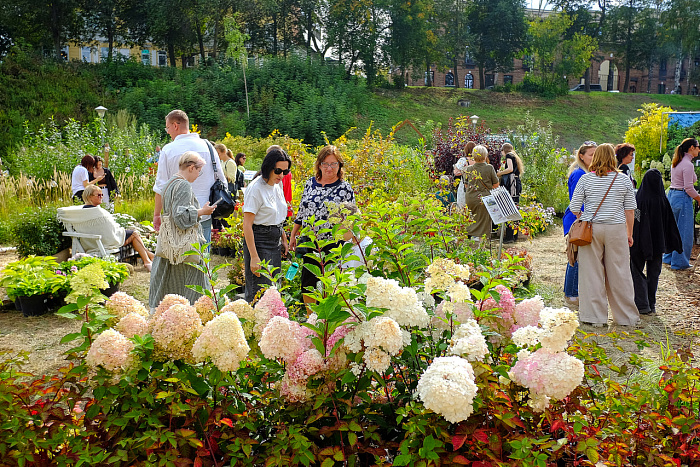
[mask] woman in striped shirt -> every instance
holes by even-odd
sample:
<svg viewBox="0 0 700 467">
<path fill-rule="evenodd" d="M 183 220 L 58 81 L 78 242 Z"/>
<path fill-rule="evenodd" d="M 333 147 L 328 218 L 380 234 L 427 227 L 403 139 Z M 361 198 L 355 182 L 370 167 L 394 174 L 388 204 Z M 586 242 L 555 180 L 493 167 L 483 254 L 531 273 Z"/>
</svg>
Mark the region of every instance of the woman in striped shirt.
<svg viewBox="0 0 700 467">
<path fill-rule="evenodd" d="M 683 253 L 674 252 L 664 255 L 663 262 L 670 265 L 672 269 L 677 270 L 688 269 L 693 243 L 694 216 L 693 205 L 693 198 L 700 203 L 700 196 L 694 187 L 697 180 L 692 160 L 700 155 L 700 148 L 697 138 L 686 138 L 676 149 L 672 160 L 671 177 L 671 184 L 668 197 L 681 237 L 683 246 Z"/>
<path fill-rule="evenodd" d="M 633 299 L 633 283 L 629 263 L 630 259 L 629 248 L 633 243 L 634 212 L 636 205 L 634 190 L 628 177 L 620 176 L 613 146 L 609 144 L 603 144 L 596 148 L 590 167 L 590 172 L 582 176 L 576 186 L 570 205 L 571 212 L 582 220 L 592 222 L 592 244 L 579 247 L 578 259 L 580 268 L 579 285 L 579 318 L 582 323 L 600 327 L 606 325 L 608 320 L 608 300 L 612 311 L 613 321 L 619 325 L 635 325 L 639 319 L 639 314 Z M 581 207 L 585 204 L 586 208 L 585 212 L 581 213 Z"/>
</svg>

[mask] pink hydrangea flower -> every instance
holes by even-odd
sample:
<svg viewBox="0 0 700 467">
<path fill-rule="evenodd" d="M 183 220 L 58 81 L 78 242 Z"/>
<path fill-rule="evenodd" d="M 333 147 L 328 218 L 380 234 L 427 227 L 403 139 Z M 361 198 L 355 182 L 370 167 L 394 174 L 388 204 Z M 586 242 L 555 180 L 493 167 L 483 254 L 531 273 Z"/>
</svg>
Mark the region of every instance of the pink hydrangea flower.
<svg viewBox="0 0 700 467">
<path fill-rule="evenodd" d="M 311 341 L 307 338 L 308 334 L 306 329 L 298 323 L 287 318 L 279 316 L 273 316 L 264 329 L 259 344 L 260 349 L 264 356 L 271 359 L 280 358 L 291 364 L 306 350 L 310 347 Z"/>
<path fill-rule="evenodd" d="M 175 304 L 160 314 L 152 318 L 152 335 L 155 341 L 155 352 L 157 357 L 174 360 L 192 360 L 191 350 L 194 342 L 204 329 L 200 318 L 194 307 L 182 304 Z"/>
<path fill-rule="evenodd" d="M 279 317 L 288 318 L 289 315 L 280 294 L 276 287 L 269 287 L 254 308 L 255 314 L 255 326 L 254 331 L 257 336 L 261 336 L 263 331 L 272 317 Z"/>
<path fill-rule="evenodd" d="M 131 353 L 134 347 L 133 343 L 120 333 L 112 329 L 108 329 L 99 335 L 93 342 L 86 357 L 86 362 L 89 366 L 94 367 L 101 366 L 107 370 L 114 372 L 126 370 L 135 362 L 134 357 Z"/>
</svg>

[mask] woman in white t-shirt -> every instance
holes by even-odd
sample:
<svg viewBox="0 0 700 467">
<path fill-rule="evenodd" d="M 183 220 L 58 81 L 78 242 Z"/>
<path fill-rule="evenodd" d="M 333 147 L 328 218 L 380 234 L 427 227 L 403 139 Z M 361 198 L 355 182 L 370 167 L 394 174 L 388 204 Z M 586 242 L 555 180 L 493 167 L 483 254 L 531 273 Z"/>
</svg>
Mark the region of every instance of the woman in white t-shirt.
<svg viewBox="0 0 700 467">
<path fill-rule="evenodd" d="M 81 163 L 75 167 L 72 173 L 72 193 L 74 198 L 80 202 L 82 202 L 82 196 L 85 188 L 89 185 L 99 183 L 104 177 L 104 175 L 91 181 L 89 179 L 89 174 L 93 171 L 95 164 L 95 159 L 90 155 L 86 155 L 81 159 Z"/>
<path fill-rule="evenodd" d="M 291 171 L 291 159 L 284 150 L 274 148 L 269 151 L 263 160 L 260 171 L 246 189 L 244 201 L 244 210 L 243 230 L 244 236 L 243 249 L 245 269 L 245 300 L 251 302 L 263 284 L 271 284 L 268 279 L 260 275 L 261 261 L 265 259 L 278 274 L 281 270 L 282 249 L 287 255 L 288 249 L 287 238 L 282 226 L 287 214 L 287 205 L 281 185 L 282 178 Z"/>
</svg>

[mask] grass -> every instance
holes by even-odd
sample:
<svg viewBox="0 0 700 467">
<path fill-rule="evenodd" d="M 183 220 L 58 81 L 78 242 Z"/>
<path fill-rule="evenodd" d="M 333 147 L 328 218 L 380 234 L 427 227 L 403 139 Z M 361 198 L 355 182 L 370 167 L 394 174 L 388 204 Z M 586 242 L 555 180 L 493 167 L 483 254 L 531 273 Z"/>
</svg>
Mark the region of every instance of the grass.
<svg viewBox="0 0 700 467">
<path fill-rule="evenodd" d="M 671 107 L 677 111 L 700 110 L 700 98 L 686 95 L 659 95 L 594 92 L 590 93 L 577 92 L 555 99 L 545 99 L 518 93 L 499 93 L 490 91 L 457 89 L 410 87 L 403 90 L 377 90 L 373 101 L 369 104 L 367 112 L 359 117 L 358 129 L 365 129 L 372 123 L 386 135 L 394 124 L 409 118 L 422 132 L 426 130 L 424 136 L 429 137 L 429 120 L 445 126 L 450 119 L 462 115 L 478 115 L 481 121 L 494 132 L 515 127 L 522 122 L 528 110 L 538 120 L 551 122 L 555 134 L 560 135 L 560 144 L 570 149 L 577 148 L 585 139 L 616 144 L 622 142 L 630 119 L 637 117 L 642 103 L 655 102 Z M 418 134 L 406 124 L 396 135 L 397 142 L 412 145 L 418 144 Z M 458 100 L 470 101 L 469 107 L 459 107 Z"/>
</svg>

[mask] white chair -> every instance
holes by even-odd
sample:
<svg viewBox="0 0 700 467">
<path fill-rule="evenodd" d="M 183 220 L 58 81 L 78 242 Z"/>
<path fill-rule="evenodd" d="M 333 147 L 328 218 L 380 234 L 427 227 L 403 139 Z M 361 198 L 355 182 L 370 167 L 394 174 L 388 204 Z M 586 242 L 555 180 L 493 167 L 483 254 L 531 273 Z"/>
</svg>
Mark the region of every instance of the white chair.
<svg viewBox="0 0 700 467">
<path fill-rule="evenodd" d="M 101 257 L 116 256 L 119 261 L 127 260 L 131 262 L 138 256 L 137 252 L 129 245 L 106 250 L 102 242 L 102 235 L 86 233 L 76 231 L 73 225 L 68 219 L 76 217 L 69 214 L 84 210 L 82 206 L 70 206 L 57 209 L 57 219 L 63 224 L 66 229 L 62 234 L 73 239 L 71 249 L 73 255 L 80 253 L 87 253 L 79 239 L 89 239 L 97 245 L 98 252 L 97 256 Z"/>
</svg>

